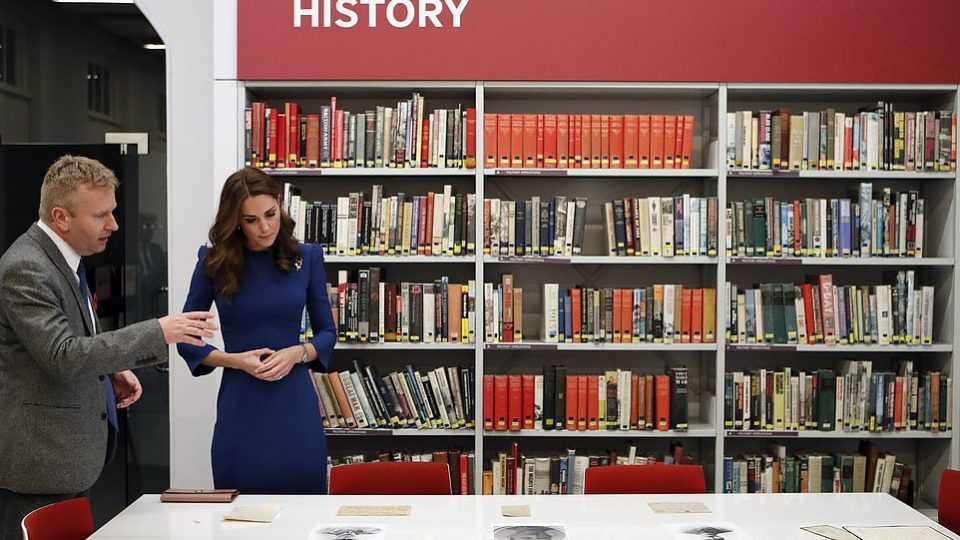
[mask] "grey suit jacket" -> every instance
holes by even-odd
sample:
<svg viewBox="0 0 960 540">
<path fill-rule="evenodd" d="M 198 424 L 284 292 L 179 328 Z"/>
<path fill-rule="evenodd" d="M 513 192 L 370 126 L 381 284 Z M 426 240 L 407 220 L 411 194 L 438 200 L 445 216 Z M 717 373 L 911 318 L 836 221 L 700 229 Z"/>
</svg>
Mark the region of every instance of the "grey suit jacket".
<svg viewBox="0 0 960 540">
<path fill-rule="evenodd" d="M 82 305 L 75 275 L 52 240 L 35 224 L 18 238 L 0 259 L 0 488 L 20 493 L 48 494 L 77 493 L 89 489 L 97 479 L 104 465 L 108 442 L 108 433 L 102 377 L 111 373 L 165 361 L 169 355 L 158 320 L 150 320 L 90 337 L 95 323 Z"/>
</svg>

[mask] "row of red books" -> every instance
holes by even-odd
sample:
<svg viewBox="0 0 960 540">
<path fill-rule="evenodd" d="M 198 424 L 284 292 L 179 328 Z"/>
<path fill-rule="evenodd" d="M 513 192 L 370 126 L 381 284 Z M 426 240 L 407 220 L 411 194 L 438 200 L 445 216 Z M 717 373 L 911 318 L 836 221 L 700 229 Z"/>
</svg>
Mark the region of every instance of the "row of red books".
<svg viewBox="0 0 960 540">
<path fill-rule="evenodd" d="M 484 140 L 484 165 L 488 168 L 540 168 L 687 169 L 691 168 L 695 122 L 694 115 L 622 115 L 600 114 L 503 114 L 485 113 L 483 118 Z"/>
</svg>

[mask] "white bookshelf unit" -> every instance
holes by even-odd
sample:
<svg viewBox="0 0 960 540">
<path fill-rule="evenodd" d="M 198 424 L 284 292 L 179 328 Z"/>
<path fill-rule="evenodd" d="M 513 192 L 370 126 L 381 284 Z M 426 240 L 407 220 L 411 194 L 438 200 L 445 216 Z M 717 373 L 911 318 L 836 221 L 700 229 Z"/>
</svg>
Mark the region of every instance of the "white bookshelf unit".
<svg viewBox="0 0 960 540">
<path fill-rule="evenodd" d="M 831 368 L 844 359 L 870 360 L 887 370 L 898 360 L 913 360 L 918 369 L 936 369 L 952 377 L 956 372 L 957 303 L 957 212 L 960 205 L 956 172 L 854 171 L 739 171 L 726 167 L 727 111 L 753 110 L 819 111 L 831 107 L 849 114 L 884 99 L 900 110 L 950 110 L 957 116 L 957 85 L 878 85 L 433 82 L 429 81 L 371 82 L 242 82 L 241 114 L 254 101 L 265 101 L 276 107 L 289 100 L 312 114 L 336 95 L 338 107 L 352 112 L 392 105 L 418 91 L 426 97 L 426 108 L 476 107 L 477 169 L 314 169 L 266 170 L 280 181 L 295 183 L 309 200 L 332 200 L 351 191 L 369 192 L 372 185 L 383 184 L 387 193 L 423 194 L 449 183 L 460 193 L 477 194 L 476 256 L 327 256 L 327 281 L 335 281 L 337 270 L 380 266 L 390 281 L 432 279 L 441 275 L 477 282 L 476 344 L 338 344 L 333 362 L 336 369 L 346 369 L 353 357 L 378 366 L 380 374 L 414 362 L 421 370 L 446 365 L 473 366 L 476 374 L 475 430 L 349 430 L 329 433 L 330 455 L 396 447 L 415 452 L 456 445 L 475 452 L 474 478 L 479 492 L 484 464 L 515 440 L 523 452 L 560 454 L 569 446 L 581 453 L 613 448 L 619 455 L 629 441 L 642 453 L 666 454 L 670 441 L 680 441 L 706 470 L 708 490 L 723 491 L 723 456 L 765 451 L 771 440 L 787 446 L 787 451 L 855 451 L 859 440 L 868 438 L 914 467 L 916 507 L 935 505 L 941 470 L 960 467 L 960 435 L 956 428 L 960 402 L 952 402 L 953 430 L 945 432 L 750 432 L 724 429 L 724 378 L 726 371 L 796 366 L 802 369 Z M 832 273 L 836 284 L 876 284 L 888 270 L 915 270 L 918 284 L 935 286 L 934 345 L 798 345 L 726 343 L 725 334 L 727 312 L 726 281 L 745 287 L 761 281 L 801 282 L 807 274 Z M 867 180 L 879 187 L 919 190 L 927 202 L 924 258 L 735 257 L 726 255 L 724 212 L 728 201 L 768 196 L 779 198 L 842 197 Z M 689 370 L 689 431 L 483 431 L 482 375 L 536 373 L 552 365 L 563 365 L 573 374 L 596 374 L 619 368 L 661 375 L 667 367 L 686 366 Z M 683 114 L 696 117 L 690 169 L 530 169 L 484 168 L 484 113 Z M 665 283 L 717 288 L 716 344 L 544 344 L 540 335 L 541 283 L 598 287 L 634 287 Z M 685 193 L 718 197 L 718 254 L 714 257 L 613 257 L 604 252 L 603 203 L 621 197 L 672 196 Z M 560 195 L 588 197 L 583 254 L 571 257 L 514 257 L 483 254 L 482 203 L 488 197 L 516 200 Z M 523 343 L 485 343 L 483 333 L 483 283 L 499 283 L 501 273 L 511 273 L 524 292 Z M 243 125 L 238 140 L 243 157 Z"/>
</svg>

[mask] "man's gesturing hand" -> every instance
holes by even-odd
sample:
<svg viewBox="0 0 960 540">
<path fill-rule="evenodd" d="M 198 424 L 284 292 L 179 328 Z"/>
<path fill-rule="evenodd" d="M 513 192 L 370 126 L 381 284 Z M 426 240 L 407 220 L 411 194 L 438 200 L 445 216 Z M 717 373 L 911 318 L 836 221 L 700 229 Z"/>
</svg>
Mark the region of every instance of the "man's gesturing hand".
<svg viewBox="0 0 960 540">
<path fill-rule="evenodd" d="M 187 313 L 169 315 L 159 319 L 166 343 L 185 343 L 200 346 L 205 344 L 201 338 L 208 338 L 213 336 L 213 331 L 218 330 L 218 325 L 208 321 L 215 316 L 210 312 L 185 312 Z"/>
</svg>

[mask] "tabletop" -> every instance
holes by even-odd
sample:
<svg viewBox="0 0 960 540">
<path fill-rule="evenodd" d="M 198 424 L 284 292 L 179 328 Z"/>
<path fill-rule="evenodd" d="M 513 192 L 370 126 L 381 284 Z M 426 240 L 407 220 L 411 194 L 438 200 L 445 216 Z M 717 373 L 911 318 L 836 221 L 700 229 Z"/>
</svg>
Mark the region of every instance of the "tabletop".
<svg viewBox="0 0 960 540">
<path fill-rule="evenodd" d="M 492 527 L 501 525 L 562 524 L 569 539 L 636 540 L 671 539 L 669 526 L 680 523 L 733 523 L 754 540 L 823 540 L 799 527 L 826 524 L 837 526 L 928 525 L 952 539 L 960 539 L 925 516 L 887 494 L 851 493 L 847 494 L 750 494 L 654 495 L 450 496 L 343 496 L 241 495 L 231 504 L 197 503 L 159 503 L 159 495 L 144 495 L 94 534 L 92 540 L 148 540 L 152 539 L 199 540 L 230 539 L 247 540 L 286 539 L 307 540 L 316 524 L 386 524 L 386 538 L 430 540 L 470 538 L 492 538 Z M 282 509 L 272 523 L 252 523 L 224 521 L 222 517 L 235 507 L 278 503 Z M 401 517 L 338 517 L 338 509 L 345 505 L 411 505 L 410 515 Z M 694 514 L 655 514 L 649 504 L 662 502 L 701 502 L 711 512 Z M 502 517 L 504 505 L 528 505 L 531 517 Z"/>
</svg>

